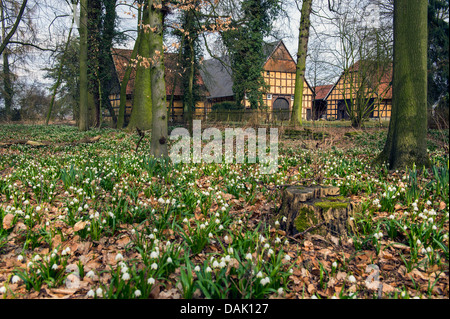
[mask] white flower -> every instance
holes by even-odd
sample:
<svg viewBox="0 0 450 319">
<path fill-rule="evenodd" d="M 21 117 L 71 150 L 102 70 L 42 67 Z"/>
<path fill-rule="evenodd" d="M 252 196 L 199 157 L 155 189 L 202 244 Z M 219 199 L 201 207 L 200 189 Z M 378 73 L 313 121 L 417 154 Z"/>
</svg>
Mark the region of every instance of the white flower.
<svg viewBox="0 0 450 319">
<path fill-rule="evenodd" d="M 167 259 L 167 263 L 172 263 L 172 261 L 171 257 L 168 257 Z"/>
<path fill-rule="evenodd" d="M 200 271 L 200 267 L 197 265 L 194 269 L 194 271 L 199 272 Z"/>
<path fill-rule="evenodd" d="M 215 260 L 212 265 L 214 269 L 215 268 L 218 268 L 219 267 L 219 263 Z"/>
<path fill-rule="evenodd" d="M 12 277 L 11 283 L 12 281 L 12 284 L 18 283 L 21 279 L 19 276 L 15 275 Z"/>
<path fill-rule="evenodd" d="M 252 257 L 251 253 L 247 253 L 245 257 L 246 259 L 251 260 L 252 258 Z"/>
<path fill-rule="evenodd" d="M 212 269 L 208 266 L 206 269 L 207 274 L 208 273 L 212 271 Z"/>
<path fill-rule="evenodd" d="M 263 276 L 262 272 L 260 270 L 256 275 L 257 278 L 262 278 Z"/>
<path fill-rule="evenodd" d="M 91 298 L 95 297 L 95 293 L 94 290 L 91 289 L 91 291 L 90 289 L 86 295 L 88 297 L 93 297 Z"/>
<path fill-rule="evenodd" d="M 86 277 L 91 278 L 92 278 L 96 275 L 95 274 L 93 270 L 90 270 L 86 275 Z"/>
<path fill-rule="evenodd" d="M 34 256 L 33 261 L 40 261 L 42 259 L 39 255 L 35 255 L 35 258 Z"/>
<path fill-rule="evenodd" d="M 115 261 L 122 261 L 123 259 L 123 255 L 120 253 L 118 253 L 115 258 Z"/>
<path fill-rule="evenodd" d="M 6 291 L 6 287 L 2 286 L 1 288 L 0 286 L 0 294 L 5 294 L 7 290 Z"/>
<path fill-rule="evenodd" d="M 100 288 L 99 287 L 96 291 L 96 295 L 100 297 L 104 296 L 103 295 L 103 290 Z"/>
<path fill-rule="evenodd" d="M 151 285 L 155 284 L 155 279 L 151 277 L 151 278 L 148 279 L 147 282 L 150 286 Z"/>
<path fill-rule="evenodd" d="M 337 263 L 335 260 L 332 264 L 332 267 L 335 268 L 339 265 Z"/>
<path fill-rule="evenodd" d="M 138 288 L 134 293 L 135 297 L 140 297 L 141 296 L 141 292 Z"/>
<path fill-rule="evenodd" d="M 129 273 L 125 272 L 122 277 L 122 280 L 127 281 L 131 278 L 130 277 Z"/>
<path fill-rule="evenodd" d="M 150 255 L 150 258 L 158 258 L 158 253 L 154 251 L 152 251 Z"/>
<path fill-rule="evenodd" d="M 284 292 L 283 288 L 281 287 L 277 290 L 278 294 L 278 295 L 282 295 Z"/>
<path fill-rule="evenodd" d="M 159 266 L 155 263 L 154 262 L 151 266 L 151 268 L 156 270 L 158 267 Z"/>
<path fill-rule="evenodd" d="M 285 260 L 288 261 L 292 258 L 290 256 L 286 254 L 284 257 Z"/>
<path fill-rule="evenodd" d="M 348 278 L 349 282 L 353 283 L 356 282 L 356 278 L 352 275 L 351 274 Z"/>
<path fill-rule="evenodd" d="M 55 270 L 59 267 L 58 266 L 56 263 L 52 265 L 52 269 Z"/>
<path fill-rule="evenodd" d="M 268 277 L 264 277 L 266 278 L 261 279 L 261 285 L 265 286 L 266 284 L 270 283 L 270 278 Z"/>
<path fill-rule="evenodd" d="M 24 258 L 22 255 L 20 255 L 17 257 L 17 261 L 22 262 Z"/>
</svg>

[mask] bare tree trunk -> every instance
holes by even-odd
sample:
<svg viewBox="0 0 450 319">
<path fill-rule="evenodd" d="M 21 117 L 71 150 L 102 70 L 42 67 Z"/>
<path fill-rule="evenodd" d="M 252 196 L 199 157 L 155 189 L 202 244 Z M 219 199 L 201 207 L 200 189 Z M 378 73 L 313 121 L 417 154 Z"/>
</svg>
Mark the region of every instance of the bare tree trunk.
<svg viewBox="0 0 450 319">
<path fill-rule="evenodd" d="M 9 121 L 11 117 L 12 102 L 13 92 L 12 86 L 10 69 L 9 62 L 9 52 L 6 46 L 2 53 L 3 55 L 3 78 L 4 92 L 5 110 L 6 120 Z M 0 5 L 2 25 L 2 41 L 6 37 L 5 14 L 2 0 L 0 0 Z"/>
<path fill-rule="evenodd" d="M 394 60 L 393 83 L 393 100 L 392 115 L 385 147 L 378 159 L 387 160 L 391 169 L 410 167 L 414 164 L 420 166 L 429 164 L 426 145 L 427 125 L 427 0 L 395 0 L 394 5 Z"/>
<path fill-rule="evenodd" d="M 301 11 L 301 18 L 299 30 L 299 39 L 298 46 L 296 74 L 294 97 L 294 102 L 292 112 L 291 123 L 295 125 L 302 125 L 302 118 L 303 112 L 302 108 L 303 98 L 304 81 L 305 77 L 306 62 L 308 43 L 309 38 L 310 20 L 310 16 L 312 8 L 312 0 L 303 0 Z"/>
<path fill-rule="evenodd" d="M 87 0 L 80 0 L 80 27 L 79 31 L 80 35 L 80 92 L 79 115 L 79 131 L 87 131 L 89 127 L 88 97 L 88 70 L 87 66 L 88 48 L 87 25 Z"/>
<path fill-rule="evenodd" d="M 163 33 L 163 13 L 161 9 L 162 5 L 162 0 L 150 0 L 150 25 L 152 29 L 151 40 L 151 52 L 154 53 L 152 70 L 151 74 L 152 96 L 152 102 L 153 106 L 152 113 L 152 129 L 151 152 L 155 157 L 168 157 L 168 149 L 167 145 L 168 141 L 168 135 L 167 112 L 164 64 Z"/>
<path fill-rule="evenodd" d="M 133 106 L 130 121 L 127 128 L 134 131 L 137 128 L 144 130 L 149 130 L 152 126 L 152 94 L 151 71 L 151 53 L 152 51 L 150 43 L 151 39 L 150 24 L 150 17 L 151 11 L 149 7 L 152 1 L 150 0 L 143 8 L 142 25 L 139 36 L 137 37 L 142 37 L 139 41 L 138 56 L 138 60 L 136 68 L 135 86 L 134 89 Z"/>
</svg>

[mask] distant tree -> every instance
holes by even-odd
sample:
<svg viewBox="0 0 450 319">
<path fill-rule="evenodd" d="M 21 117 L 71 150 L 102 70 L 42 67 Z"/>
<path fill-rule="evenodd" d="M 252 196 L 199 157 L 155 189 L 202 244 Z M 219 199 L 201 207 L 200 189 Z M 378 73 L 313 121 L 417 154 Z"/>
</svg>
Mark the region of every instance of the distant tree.
<svg viewBox="0 0 450 319">
<path fill-rule="evenodd" d="M 428 3 L 428 102 L 429 106 L 435 105 L 442 108 L 449 108 L 449 20 L 449 0 L 429 0 Z"/>
<path fill-rule="evenodd" d="M 268 35 L 272 29 L 272 24 L 279 12 L 280 7 L 278 0 L 242 0 L 240 5 L 241 15 L 240 19 L 232 22 L 231 25 L 233 28 L 222 33 L 223 41 L 228 51 L 231 62 L 233 82 L 233 90 L 237 104 L 241 106 L 246 96 L 252 109 L 256 109 L 263 106 L 262 94 L 267 87 L 263 75 L 264 52 L 263 51 L 264 37 Z"/>
</svg>

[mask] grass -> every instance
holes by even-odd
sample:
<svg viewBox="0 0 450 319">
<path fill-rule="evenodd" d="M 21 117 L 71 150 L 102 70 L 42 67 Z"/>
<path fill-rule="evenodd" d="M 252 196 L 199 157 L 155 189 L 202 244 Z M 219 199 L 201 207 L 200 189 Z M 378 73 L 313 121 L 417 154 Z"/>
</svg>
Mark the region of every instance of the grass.
<svg viewBox="0 0 450 319">
<path fill-rule="evenodd" d="M 433 165 L 429 170 L 415 167 L 393 172 L 383 165 L 373 165 L 371 160 L 382 148 L 387 131 L 381 129 L 367 130 L 355 135 L 346 136 L 335 126 L 329 134 L 338 136 L 332 146 L 308 149 L 301 146 L 307 137 L 281 142 L 278 171 L 271 175 L 260 174 L 257 164 L 174 164 L 149 157 L 150 138 L 145 136 L 137 153 L 134 148 L 139 138 L 134 134 L 108 129 L 80 133 L 73 126 L 1 125 L 0 140 L 31 138 L 39 141 L 72 142 L 87 136 L 102 135 L 99 142 L 86 145 L 33 147 L 18 145 L 0 149 L 0 278 L 0 298 L 50 298 L 50 293 L 66 287 L 68 274 L 76 276 L 81 284 L 70 293 L 72 298 L 245 298 L 372 298 L 378 294 L 366 286 L 364 267 L 371 264 L 379 264 L 384 287 L 383 298 L 448 298 L 449 158 L 443 146 L 445 134 L 430 131 L 429 152 Z M 354 218 L 355 229 L 348 242 L 337 245 L 320 236 L 292 239 L 272 220 L 281 204 L 282 184 L 313 185 L 321 184 L 338 186 L 344 199 L 360 202 L 362 209 Z"/>
</svg>

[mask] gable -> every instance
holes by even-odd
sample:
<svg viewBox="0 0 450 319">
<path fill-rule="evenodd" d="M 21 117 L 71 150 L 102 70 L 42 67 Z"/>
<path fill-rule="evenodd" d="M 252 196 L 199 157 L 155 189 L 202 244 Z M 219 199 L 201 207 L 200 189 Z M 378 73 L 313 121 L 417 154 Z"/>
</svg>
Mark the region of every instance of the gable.
<svg viewBox="0 0 450 319">
<path fill-rule="evenodd" d="M 282 41 L 280 41 L 273 51 L 268 57 L 264 65 L 264 70 L 274 72 L 283 72 L 296 73 L 296 64 L 294 60 L 291 55 Z"/>
</svg>

